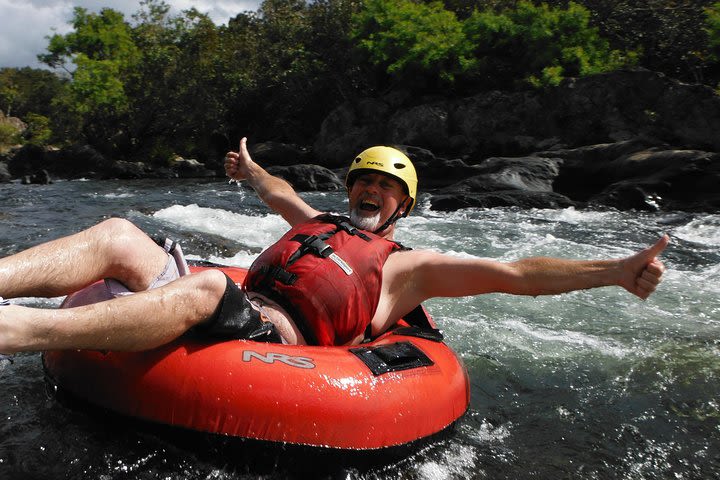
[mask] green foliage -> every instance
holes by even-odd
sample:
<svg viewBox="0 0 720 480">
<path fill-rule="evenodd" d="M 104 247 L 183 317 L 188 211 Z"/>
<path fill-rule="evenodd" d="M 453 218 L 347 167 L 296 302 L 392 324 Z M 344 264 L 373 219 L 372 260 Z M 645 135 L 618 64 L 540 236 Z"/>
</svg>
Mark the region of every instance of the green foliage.
<svg viewBox="0 0 720 480">
<path fill-rule="evenodd" d="M 0 109 L 8 115 L 23 118 L 29 113 L 33 112 L 47 116 L 53 115 L 52 100 L 58 97 L 67 85 L 67 79 L 61 78 L 53 72 L 25 67 L 20 69 L 16 68 L 0 68 Z"/>
<path fill-rule="evenodd" d="M 592 11 L 593 23 L 614 48 L 639 51 L 638 63 L 644 67 L 685 81 L 698 82 L 710 81 L 713 77 L 717 79 L 720 73 L 720 69 L 712 70 L 707 34 L 702 27 L 706 22 L 705 8 L 718 1 L 715 0 L 576 0 Z M 561 0 L 552 0 L 556 3 Z"/>
<path fill-rule="evenodd" d="M 720 1 L 705 9 L 706 17 L 706 31 L 708 35 L 711 49 L 714 56 L 714 60 L 720 61 Z"/>
<path fill-rule="evenodd" d="M 68 60 L 75 64 L 70 88 L 75 96 L 75 105 L 79 113 L 88 114 L 99 108 L 108 108 L 122 111 L 126 109 L 128 101 L 124 92 L 123 74 L 133 67 L 139 56 L 139 52 L 132 39 L 130 27 L 125 21 L 122 13 L 105 7 L 99 14 L 89 13 L 85 8 L 75 7 L 72 23 L 74 30 L 65 35 L 56 34 L 49 38 L 48 54 L 38 56 L 41 60 L 51 66 L 64 65 Z"/>
<path fill-rule="evenodd" d="M 8 123 L 0 122 L 0 147 L 5 147 L 15 145 L 20 143 L 21 137 L 21 133 L 12 125 Z"/>
<path fill-rule="evenodd" d="M 389 74 L 407 78 L 416 74 L 430 75 L 439 75 L 442 80 L 452 81 L 455 75 L 463 70 L 468 62 L 470 47 L 464 34 L 462 25 L 453 12 L 446 10 L 441 2 L 420 3 L 409 0 L 366 0 L 363 10 L 354 16 L 353 38 L 357 40 L 360 47 L 367 52 L 370 62 L 383 67 Z"/>
<path fill-rule="evenodd" d="M 525 0 L 517 2 L 515 6 L 498 12 L 492 9 L 474 10 L 464 20 L 460 20 L 439 2 L 423 3 L 410 0 L 367 0 L 364 9 L 354 17 L 355 25 L 353 36 L 367 53 L 370 62 L 383 68 L 389 75 L 404 78 L 416 77 L 418 73 L 425 76 L 439 76 L 441 80 L 452 81 L 457 77 L 475 84 L 482 79 L 486 84 L 503 85 L 524 82 L 537 86 L 557 85 L 565 76 L 583 76 L 612 70 L 634 63 L 637 57 L 635 53 L 624 53 L 610 48 L 608 42 L 599 36 L 598 30 L 590 25 L 590 10 L 571 1 L 565 8 L 551 7 L 545 4 L 537 5 Z"/>
<path fill-rule="evenodd" d="M 50 119 L 45 116 L 33 113 L 31 113 L 26 116 L 25 120 L 28 126 L 23 135 L 26 143 L 39 146 L 43 146 L 48 145 L 53 136 L 50 124 Z"/>
<path fill-rule="evenodd" d="M 216 79 L 224 85 L 223 105 L 225 116 L 220 124 L 223 136 L 228 142 L 225 148 L 237 148 L 237 136 L 243 134 L 304 144 L 311 143 L 324 116 L 340 102 L 355 95 L 367 82 L 366 68 L 354 55 L 349 33 L 351 15 L 360 8 L 360 0 L 318 0 L 311 2 L 295 0 L 274 0 L 264 2 L 256 13 L 240 13 L 219 31 L 218 57 L 222 72 Z"/>
<path fill-rule="evenodd" d="M 525 80 L 536 86 L 555 86 L 566 76 L 584 76 L 613 70 L 635 63 L 637 56 L 634 52 L 625 53 L 610 49 L 608 42 L 599 36 L 598 30 L 590 25 L 590 13 L 585 7 L 569 1 L 567 8 L 553 8 L 545 4 L 535 5 L 528 1 L 519 1 L 516 8 L 497 13 L 490 11 L 476 11 L 466 20 L 465 27 L 468 38 L 476 47 L 475 51 L 480 75 L 491 75 L 499 73 L 503 80 L 516 81 Z"/>
</svg>

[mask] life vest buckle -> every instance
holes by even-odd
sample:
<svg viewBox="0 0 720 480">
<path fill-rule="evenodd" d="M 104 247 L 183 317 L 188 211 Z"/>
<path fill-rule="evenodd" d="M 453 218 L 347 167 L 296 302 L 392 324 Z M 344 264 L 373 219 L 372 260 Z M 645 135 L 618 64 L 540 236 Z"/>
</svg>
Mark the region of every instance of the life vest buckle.
<svg viewBox="0 0 720 480">
<path fill-rule="evenodd" d="M 322 258 L 326 258 L 335 253 L 331 246 L 326 243 L 322 239 L 315 235 L 305 236 L 307 235 L 297 235 L 291 239 L 300 242 L 301 246 L 298 251 L 302 255 L 309 251 Z"/>
</svg>

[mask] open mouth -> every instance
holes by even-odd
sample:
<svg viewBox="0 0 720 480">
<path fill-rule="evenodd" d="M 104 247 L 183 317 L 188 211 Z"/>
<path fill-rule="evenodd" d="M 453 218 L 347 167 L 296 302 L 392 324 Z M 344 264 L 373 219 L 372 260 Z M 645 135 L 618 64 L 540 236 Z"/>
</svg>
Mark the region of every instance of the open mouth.
<svg viewBox="0 0 720 480">
<path fill-rule="evenodd" d="M 365 200 L 360 203 L 360 210 L 373 213 L 379 211 L 380 207 L 377 203 L 374 202 L 369 200 Z"/>
</svg>

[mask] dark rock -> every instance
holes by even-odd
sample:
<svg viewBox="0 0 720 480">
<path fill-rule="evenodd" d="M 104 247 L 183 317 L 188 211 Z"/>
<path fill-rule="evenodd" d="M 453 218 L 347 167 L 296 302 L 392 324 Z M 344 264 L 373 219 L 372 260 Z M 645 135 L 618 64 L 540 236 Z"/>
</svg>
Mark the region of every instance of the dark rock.
<svg viewBox="0 0 720 480">
<path fill-rule="evenodd" d="M 541 151 L 575 148 L 587 145 L 624 142 L 640 137 L 653 138 L 659 142 L 682 145 L 687 148 L 720 151 L 720 95 L 707 86 L 684 84 L 658 73 L 642 70 L 627 70 L 568 80 L 556 88 L 515 92 L 488 91 L 467 98 L 439 100 L 407 106 L 408 100 L 393 102 L 365 99 L 355 104 L 346 103 L 335 110 L 326 118 L 314 147 L 319 160 L 330 166 L 334 166 L 367 147 L 376 144 L 409 144 L 434 151 L 440 155 L 463 156 L 479 159 L 491 156 L 519 156 Z"/>
<path fill-rule="evenodd" d="M 91 146 L 82 144 L 76 144 L 62 149 L 57 153 L 56 162 L 57 168 L 52 171 L 66 177 L 73 176 L 87 175 L 93 172 L 104 172 L 111 168 L 112 162 L 107 159 L 99 152 Z"/>
<path fill-rule="evenodd" d="M 298 191 L 332 191 L 344 188 L 344 184 L 337 175 L 330 170 L 324 167 L 316 165 L 295 165 L 284 167 L 270 167 L 266 170 L 273 175 L 279 176 L 287 181 Z"/>
<path fill-rule="evenodd" d="M 564 208 L 578 205 L 565 196 L 552 191 L 552 184 L 559 171 L 562 160 L 536 157 L 526 157 L 524 158 L 491 158 L 473 168 L 475 176 L 446 187 L 433 194 L 431 200 L 431 208 L 437 210 L 451 210 L 459 208 L 472 207 L 489 208 L 503 206 L 512 206 L 524 208 Z"/>
<path fill-rule="evenodd" d="M 0 183 L 5 183 L 10 182 L 11 178 L 12 178 L 9 171 L 6 163 L 4 162 L 0 162 Z"/>
<path fill-rule="evenodd" d="M 549 192 L 553 191 L 552 185 L 559 172 L 562 160 L 551 158 L 529 157 L 522 157 L 518 158 L 490 158 L 478 165 L 480 174 L 491 178 L 500 184 L 511 188 L 532 191 L 542 191 Z"/>
<path fill-rule="evenodd" d="M 295 145 L 273 142 L 265 142 L 263 143 L 254 144 L 249 147 L 249 152 L 254 160 L 260 164 L 266 166 L 285 166 L 306 163 L 307 157 L 307 151 Z"/>
<path fill-rule="evenodd" d="M 595 175 L 608 180 L 609 185 L 589 200 L 594 203 L 599 203 L 625 209 L 630 208 L 671 210 L 675 209 L 704 211 L 717 209 L 720 204 L 720 153 L 716 153 L 693 150 L 663 150 L 652 148 L 620 157 L 594 169 Z"/>
<path fill-rule="evenodd" d="M 348 165 L 354 156 L 368 147 L 387 143 L 385 123 L 390 113 L 390 108 L 385 102 L 375 99 L 362 99 L 355 103 L 346 102 L 331 112 L 323 122 L 317 139 L 314 145 L 313 152 L 323 165 L 330 168 Z"/>
<path fill-rule="evenodd" d="M 53 184 L 52 180 L 48 171 L 44 169 L 41 170 L 31 175 L 26 175 L 22 177 L 21 183 L 25 185 L 31 184 L 44 185 Z"/>
<path fill-rule="evenodd" d="M 149 169 L 143 162 L 137 162 L 117 161 L 112 163 L 106 172 L 106 178 L 129 179 L 140 179 L 148 177 Z"/>
<path fill-rule="evenodd" d="M 179 157 L 175 157 L 171 163 L 171 170 L 177 178 L 202 178 L 215 176 L 215 172 L 209 169 L 202 163 L 194 159 L 186 159 Z"/>
<path fill-rule="evenodd" d="M 421 145 L 431 149 L 439 149 L 447 152 L 450 141 L 448 120 L 449 114 L 449 107 L 447 103 L 438 103 L 429 105 L 420 105 L 405 111 L 399 111 L 390 118 L 388 126 L 388 139 L 391 144 Z"/>
<path fill-rule="evenodd" d="M 439 188 L 448 186 L 477 175 L 480 173 L 479 167 L 469 165 L 460 159 L 450 159 L 436 158 L 428 151 L 424 151 L 422 156 L 417 155 L 417 151 L 422 149 L 420 149 L 410 147 L 405 150 L 415 166 L 419 181 L 419 188 L 424 189 Z"/>
<path fill-rule="evenodd" d="M 630 182 L 619 182 L 606 189 L 603 193 L 592 198 L 591 203 L 599 204 L 604 206 L 608 206 L 623 210 L 659 211 L 660 207 L 660 198 L 655 194 L 649 192 L 641 186 Z"/>
<path fill-rule="evenodd" d="M 481 193 L 451 193 L 431 195 L 431 210 L 450 211 L 468 207 L 483 208 L 506 207 L 531 208 L 565 208 L 579 206 L 575 202 L 562 195 L 552 192 L 538 192 L 519 190 L 506 190 Z"/>
<path fill-rule="evenodd" d="M 12 156 L 8 164 L 8 170 L 13 177 L 18 178 L 32 174 L 37 171 L 47 167 L 52 164 L 50 160 L 50 155 L 47 149 L 39 146 L 27 144 L 12 152 Z"/>
</svg>

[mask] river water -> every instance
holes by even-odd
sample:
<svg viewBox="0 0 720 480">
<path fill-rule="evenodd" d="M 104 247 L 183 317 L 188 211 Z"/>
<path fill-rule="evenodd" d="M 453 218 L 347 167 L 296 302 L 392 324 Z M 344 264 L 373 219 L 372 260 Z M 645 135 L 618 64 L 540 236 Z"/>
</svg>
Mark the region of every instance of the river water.
<svg viewBox="0 0 720 480">
<path fill-rule="evenodd" d="M 655 241 L 665 231 L 673 239 L 663 258 L 669 270 L 658 292 L 643 302 L 614 287 L 541 298 L 490 295 L 461 299 L 435 299 L 426 304 L 467 367 L 472 387 L 471 408 L 450 434 L 402 460 L 368 469 L 339 468 L 329 476 L 336 478 L 381 479 L 557 479 L 707 479 L 720 477 L 720 215 L 563 210 L 470 209 L 449 213 L 430 212 L 427 197 L 421 197 L 415 213 L 401 222 L 396 239 L 415 248 L 437 249 L 453 255 L 486 257 L 507 260 L 533 255 L 596 258 L 624 256 Z M 261 206 L 250 190 L 223 182 L 157 181 L 73 181 L 44 186 L 0 185 L 0 256 L 6 256 L 40 242 L 78 231 L 112 215 L 129 218 L 149 233 L 179 238 L 190 257 L 244 267 L 286 229 L 282 220 Z M 39 354 L 22 354 L 0 365 L 0 478 L 182 479 L 287 478 L 293 470 L 254 471 L 252 463 L 240 466 L 221 456 L 196 455 L 191 446 L 174 444 L 169 437 L 62 404 L 46 387 Z M 342 193 L 311 193 L 303 196 L 317 208 L 344 212 Z M 13 302 L 46 307 L 58 306 L 60 299 L 22 298 Z"/>
</svg>

